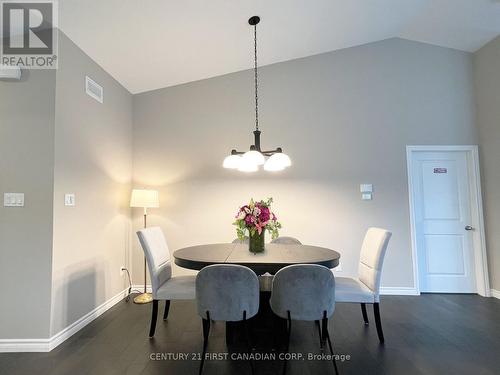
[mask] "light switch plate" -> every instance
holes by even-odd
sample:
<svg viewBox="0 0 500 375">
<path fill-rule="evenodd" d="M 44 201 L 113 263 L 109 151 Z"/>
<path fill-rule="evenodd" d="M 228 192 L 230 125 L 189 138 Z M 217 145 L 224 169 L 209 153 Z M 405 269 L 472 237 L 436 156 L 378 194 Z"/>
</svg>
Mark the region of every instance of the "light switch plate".
<svg viewBox="0 0 500 375">
<path fill-rule="evenodd" d="M 64 199 L 65 206 L 75 206 L 75 194 L 73 193 L 69 193 L 65 194 L 65 201 Z"/>
<path fill-rule="evenodd" d="M 371 184 L 360 184 L 360 192 L 363 193 L 372 193 L 373 191 L 373 185 Z"/>
<path fill-rule="evenodd" d="M 4 193 L 4 206 L 7 207 L 23 207 L 24 205 L 24 193 Z"/>
</svg>

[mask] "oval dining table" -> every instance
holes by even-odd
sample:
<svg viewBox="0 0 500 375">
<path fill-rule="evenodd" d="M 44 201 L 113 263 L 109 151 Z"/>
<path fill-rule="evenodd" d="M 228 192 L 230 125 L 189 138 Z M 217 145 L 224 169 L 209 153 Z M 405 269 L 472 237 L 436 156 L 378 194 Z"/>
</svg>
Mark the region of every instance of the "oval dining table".
<svg viewBox="0 0 500 375">
<path fill-rule="evenodd" d="M 210 244 L 187 247 L 175 251 L 173 255 L 175 263 L 181 267 L 200 271 L 203 267 L 214 264 L 234 264 L 246 266 L 251 269 L 258 275 L 266 273 L 274 274 L 284 267 L 295 264 L 316 264 L 325 266 L 329 268 L 334 268 L 339 264 L 340 254 L 333 250 L 326 248 L 308 245 L 286 244 L 276 244 L 270 243 L 265 245 L 265 251 L 261 253 L 250 253 L 248 244 L 240 243 L 221 243 L 217 244 Z"/>
<path fill-rule="evenodd" d="M 242 243 L 219 243 L 194 246 L 183 248 L 175 251 L 173 255 L 175 263 L 181 267 L 194 270 L 200 270 L 204 267 L 215 264 L 233 264 L 246 266 L 251 269 L 258 275 L 262 275 L 266 273 L 275 274 L 281 269 L 289 265 L 300 264 L 316 264 L 325 266 L 329 268 L 334 268 L 339 264 L 340 254 L 333 250 L 317 246 L 290 244 L 266 244 L 264 253 L 253 253 L 249 251 L 249 245 Z M 285 341 L 286 333 L 285 320 L 274 315 L 269 305 L 270 292 L 261 289 L 259 313 L 251 319 L 253 340 L 260 347 L 270 347 L 274 349 Z M 241 333 L 242 329 L 240 322 L 226 322 L 226 343 L 230 347 L 233 343 L 242 341 Z"/>
</svg>

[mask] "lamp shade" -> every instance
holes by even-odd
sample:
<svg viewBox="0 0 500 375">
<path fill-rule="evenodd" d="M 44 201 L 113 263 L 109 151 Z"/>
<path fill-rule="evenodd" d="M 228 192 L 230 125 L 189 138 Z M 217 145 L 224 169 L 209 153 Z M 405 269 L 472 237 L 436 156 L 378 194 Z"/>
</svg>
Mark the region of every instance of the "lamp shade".
<svg viewBox="0 0 500 375">
<path fill-rule="evenodd" d="M 138 189 L 133 189 L 132 191 L 130 203 L 130 207 L 153 208 L 159 208 L 159 198 L 158 191 L 154 190 Z"/>
</svg>

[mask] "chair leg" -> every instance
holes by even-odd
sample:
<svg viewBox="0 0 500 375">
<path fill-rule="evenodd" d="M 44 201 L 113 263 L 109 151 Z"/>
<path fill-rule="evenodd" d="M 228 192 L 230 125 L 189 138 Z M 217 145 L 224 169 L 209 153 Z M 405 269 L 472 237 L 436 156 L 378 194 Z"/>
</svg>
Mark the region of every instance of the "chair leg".
<svg viewBox="0 0 500 375">
<path fill-rule="evenodd" d="M 155 332 L 156 323 L 157 319 L 158 307 L 158 300 L 153 300 L 152 309 L 152 315 L 150 328 L 149 337 L 151 338 L 154 336 Z"/>
<path fill-rule="evenodd" d="M 333 346 L 330 337 L 330 335 L 327 328 L 326 330 L 326 336 L 331 354 L 334 358 L 332 360 L 335 371 L 335 374 L 338 375 L 338 370 L 335 357 L 334 355 Z"/>
<path fill-rule="evenodd" d="M 243 315 L 243 322 L 245 333 L 247 345 L 247 352 L 250 353 L 253 351 L 252 346 L 250 335 L 248 327 L 248 322 L 246 318 L 246 310 L 244 310 Z M 252 375 L 254 374 L 254 364 L 253 359 L 250 359 L 249 364 L 250 362 L 251 371 Z"/>
<path fill-rule="evenodd" d="M 209 334 L 210 328 L 210 322 L 209 313 L 207 310 L 207 319 L 202 319 L 203 333 L 204 342 L 203 343 L 203 349 L 200 364 L 199 371 L 199 375 L 203 374 L 202 373 L 206 353 L 208 345 Z"/>
<path fill-rule="evenodd" d="M 363 316 L 364 323 L 365 325 L 369 325 L 368 315 L 367 314 L 366 305 L 365 303 L 361 303 L 362 316 Z"/>
<path fill-rule="evenodd" d="M 285 355 L 283 367 L 283 375 L 287 374 L 286 373 L 287 361 L 287 355 L 289 351 L 290 338 L 291 334 L 291 318 L 290 311 L 287 311 L 288 318 L 287 319 L 287 339 L 285 351 Z"/>
<path fill-rule="evenodd" d="M 163 316 L 163 320 L 167 320 L 169 312 L 170 304 L 170 300 L 166 300 L 165 303 L 165 307 Z"/>
<path fill-rule="evenodd" d="M 315 320 L 315 324 L 317 327 L 319 335 L 320 345 L 320 349 L 323 350 L 323 345 L 322 334 L 319 320 Z"/>
<path fill-rule="evenodd" d="M 328 320 L 326 316 L 326 312 L 325 310 L 324 315 L 322 320 L 321 339 L 322 343 L 322 347 L 324 347 L 326 346 L 327 334 L 328 330 L 327 323 L 328 325 Z"/>
<path fill-rule="evenodd" d="M 379 303 L 374 303 L 373 306 L 375 320 L 377 332 L 380 343 L 384 343 L 384 338 L 381 321 Z"/>
</svg>

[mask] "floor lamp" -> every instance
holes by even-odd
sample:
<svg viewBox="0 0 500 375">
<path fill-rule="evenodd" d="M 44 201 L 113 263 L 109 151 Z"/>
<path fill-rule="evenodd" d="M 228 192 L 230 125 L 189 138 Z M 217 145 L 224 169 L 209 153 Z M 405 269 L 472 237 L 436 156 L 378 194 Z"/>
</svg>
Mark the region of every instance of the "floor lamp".
<svg viewBox="0 0 500 375">
<path fill-rule="evenodd" d="M 147 208 L 159 208 L 159 202 L 158 191 L 154 190 L 137 189 L 133 189 L 131 194 L 130 207 L 139 207 L 144 209 L 143 219 L 144 221 L 144 229 L 147 225 Z M 147 277 L 146 270 L 146 257 L 144 257 L 144 293 L 139 295 L 134 298 L 134 303 L 141 304 L 149 303 L 153 300 L 151 293 L 147 293 L 146 278 Z"/>
</svg>

